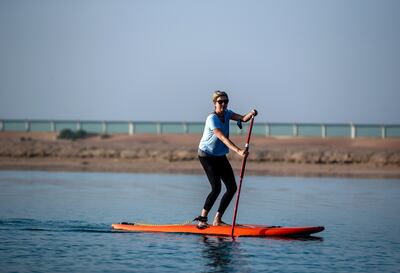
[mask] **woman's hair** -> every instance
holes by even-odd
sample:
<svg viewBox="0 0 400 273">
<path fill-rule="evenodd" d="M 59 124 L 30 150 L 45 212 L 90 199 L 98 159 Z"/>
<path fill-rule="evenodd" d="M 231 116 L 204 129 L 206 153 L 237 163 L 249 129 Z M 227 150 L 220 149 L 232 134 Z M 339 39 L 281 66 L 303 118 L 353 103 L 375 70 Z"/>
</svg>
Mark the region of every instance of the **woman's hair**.
<svg viewBox="0 0 400 273">
<path fill-rule="evenodd" d="M 212 96 L 212 101 L 215 103 L 219 97 L 224 96 L 228 98 L 228 97 L 227 93 L 223 91 L 218 90 L 214 92 Z"/>
</svg>

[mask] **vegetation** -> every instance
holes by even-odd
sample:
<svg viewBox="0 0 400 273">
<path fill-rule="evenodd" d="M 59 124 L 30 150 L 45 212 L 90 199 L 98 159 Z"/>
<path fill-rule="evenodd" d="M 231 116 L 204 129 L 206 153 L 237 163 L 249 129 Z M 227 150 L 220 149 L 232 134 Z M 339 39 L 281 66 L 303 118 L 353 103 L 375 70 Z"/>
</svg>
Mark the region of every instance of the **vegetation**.
<svg viewBox="0 0 400 273">
<path fill-rule="evenodd" d="M 63 129 L 56 138 L 61 139 L 73 140 L 82 139 L 86 137 L 87 136 L 87 132 L 84 130 L 80 130 L 74 131 L 70 129 Z"/>
</svg>

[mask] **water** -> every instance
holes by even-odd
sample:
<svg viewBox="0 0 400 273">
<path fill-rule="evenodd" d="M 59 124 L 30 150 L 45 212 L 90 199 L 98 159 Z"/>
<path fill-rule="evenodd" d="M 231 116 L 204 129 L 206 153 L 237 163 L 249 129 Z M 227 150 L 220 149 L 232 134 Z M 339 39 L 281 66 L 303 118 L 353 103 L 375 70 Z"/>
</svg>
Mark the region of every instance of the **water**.
<svg viewBox="0 0 400 273">
<path fill-rule="evenodd" d="M 240 238 L 236 239 L 176 234 L 129 233 L 112 231 L 110 227 L 111 223 L 123 221 L 135 221 L 165 223 L 179 223 L 197 216 L 209 188 L 203 176 L 142 174 L 33 172 L 0 171 L 0 272 L 397 272 L 400 267 L 400 181 L 396 180 L 381 180 L 275 177 L 245 177 L 238 216 L 238 223 L 282 225 L 325 225 L 326 230 L 314 237 L 295 240 L 266 238 Z M 224 219 L 229 222 L 233 214 L 230 206 Z"/>
</svg>

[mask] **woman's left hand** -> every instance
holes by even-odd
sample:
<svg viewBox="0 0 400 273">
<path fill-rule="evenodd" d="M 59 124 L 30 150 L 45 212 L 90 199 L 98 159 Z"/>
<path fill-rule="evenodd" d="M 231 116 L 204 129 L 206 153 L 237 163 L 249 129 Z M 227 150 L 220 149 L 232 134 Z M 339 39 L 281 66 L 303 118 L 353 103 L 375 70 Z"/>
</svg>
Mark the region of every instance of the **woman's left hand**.
<svg viewBox="0 0 400 273">
<path fill-rule="evenodd" d="M 247 150 L 244 150 L 240 149 L 237 153 L 242 157 L 247 157 L 249 153 Z"/>
</svg>

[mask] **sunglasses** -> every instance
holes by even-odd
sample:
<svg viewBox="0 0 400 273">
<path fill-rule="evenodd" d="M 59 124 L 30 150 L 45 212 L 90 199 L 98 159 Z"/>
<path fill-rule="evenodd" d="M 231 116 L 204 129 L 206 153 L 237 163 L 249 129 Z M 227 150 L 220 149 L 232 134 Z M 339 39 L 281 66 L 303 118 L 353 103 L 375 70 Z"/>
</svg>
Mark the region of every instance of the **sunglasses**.
<svg viewBox="0 0 400 273">
<path fill-rule="evenodd" d="M 227 104 L 229 103 L 229 100 L 217 100 L 216 102 L 221 105 L 224 103 Z"/>
</svg>

